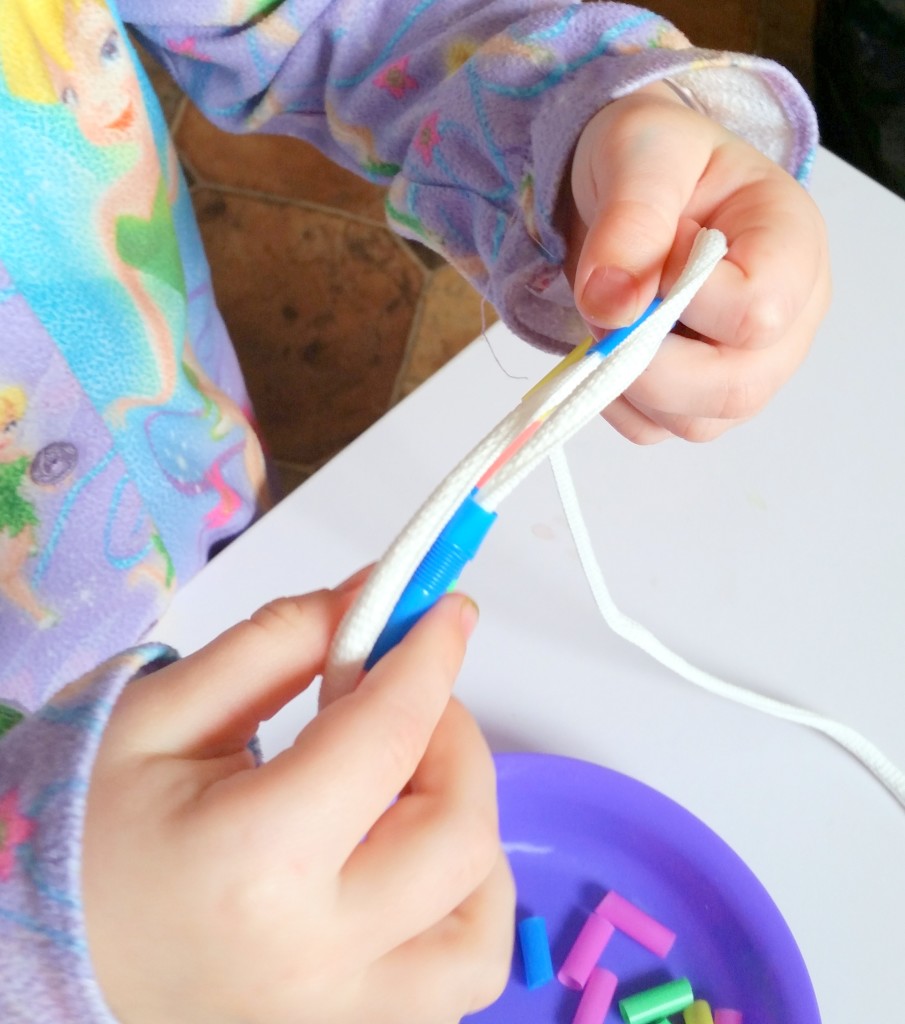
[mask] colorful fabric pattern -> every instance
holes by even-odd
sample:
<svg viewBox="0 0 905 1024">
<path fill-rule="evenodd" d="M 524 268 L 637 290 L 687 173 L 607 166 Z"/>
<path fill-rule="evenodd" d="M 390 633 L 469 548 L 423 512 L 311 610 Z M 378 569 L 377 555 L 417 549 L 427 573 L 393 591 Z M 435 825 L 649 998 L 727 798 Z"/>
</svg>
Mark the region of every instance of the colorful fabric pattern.
<svg viewBox="0 0 905 1024">
<path fill-rule="evenodd" d="M 0 463 L 0 530 L 6 531 L 12 537 L 16 537 L 28 526 L 38 526 L 38 521 L 32 504 L 22 497 L 21 490 L 29 462 L 27 456 L 22 456 L 13 461 Z"/>
<path fill-rule="evenodd" d="M 88 953 L 83 917 L 80 880 L 82 820 L 92 765 L 111 707 L 127 682 L 175 659 L 175 652 L 161 645 L 148 644 L 110 660 L 75 684 L 65 688 L 37 712 L 12 725 L 0 742 L 0 995 L 0 1019 L 7 1023 L 115 1024 L 95 980 Z"/>
<path fill-rule="evenodd" d="M 439 250 L 474 282 L 522 337 L 552 349 L 569 348 L 583 331 L 573 311 L 553 298 L 565 247 L 552 219 L 566 162 L 583 124 L 605 103 L 655 79 L 673 79 L 724 122 L 803 178 L 817 142 L 814 116 L 804 93 L 785 71 L 763 60 L 693 49 L 668 21 L 620 3 L 508 0 L 419 0 L 412 4 L 347 0 L 122 0 L 117 9 L 105 0 L 0 0 L 0 556 L 0 698 L 8 709 L 0 742 L 0 1018 L 7 1024 L 110 1024 L 85 947 L 78 878 L 84 798 L 93 757 L 113 702 L 127 679 L 173 656 L 157 647 L 116 654 L 145 635 L 176 587 L 203 567 L 211 549 L 250 523 L 266 476 L 239 368 L 216 307 L 200 238 L 162 116 L 123 28 L 125 18 L 210 118 L 228 130 L 281 132 L 309 140 L 340 164 L 388 187 L 387 217 L 395 228 Z M 708 89 L 728 76 L 745 76 L 747 90 Z M 718 106 L 727 94 L 747 97 L 730 109 Z"/>
<path fill-rule="evenodd" d="M 177 582 L 191 577 L 205 562 L 211 548 L 244 528 L 255 514 L 255 495 L 264 485 L 264 463 L 238 367 L 216 310 L 206 262 L 188 198 L 160 112 L 116 14 L 99 0 L 63 0 L 45 5 L 2 0 L 0 7 L 0 121 L 5 141 L 0 159 L 0 450 L 0 468 L 32 461 L 40 453 L 68 454 L 71 467 L 52 480 L 40 469 L 11 489 L 5 468 L 2 510 L 31 529 L 16 549 L 0 540 L 0 692 L 33 709 L 60 686 L 141 637 L 165 606 Z"/>
</svg>

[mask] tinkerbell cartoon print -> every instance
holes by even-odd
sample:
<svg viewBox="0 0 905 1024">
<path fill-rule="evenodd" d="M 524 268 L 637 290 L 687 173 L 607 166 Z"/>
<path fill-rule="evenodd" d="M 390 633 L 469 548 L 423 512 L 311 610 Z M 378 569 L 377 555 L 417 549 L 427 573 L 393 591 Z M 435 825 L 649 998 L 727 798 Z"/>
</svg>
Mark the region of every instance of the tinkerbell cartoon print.
<svg viewBox="0 0 905 1024">
<path fill-rule="evenodd" d="M 241 453 L 245 474 L 261 505 L 267 502 L 265 462 L 245 410 L 208 376 L 189 344 L 186 328 L 187 295 L 183 261 L 171 210 L 183 185 L 175 153 L 168 138 L 158 144 L 142 93 L 142 86 L 121 27 L 103 0 L 0 0 L 0 64 L 11 95 L 36 104 L 62 104 L 85 142 L 109 155 L 112 173 L 97 199 L 92 228 L 112 275 L 131 302 L 131 315 L 140 319 L 146 351 L 132 361 L 145 367 L 140 379 L 131 374 L 122 391 L 107 403 L 103 414 L 114 431 L 122 428 L 131 411 L 160 409 L 174 398 L 178 385 L 197 394 L 213 439 L 237 431 L 228 447 Z M 236 504 L 232 489 L 221 482 L 214 462 L 198 478 L 199 492 L 216 491 L 220 505 L 219 522 Z M 198 415 L 198 405 L 186 412 Z"/>
</svg>

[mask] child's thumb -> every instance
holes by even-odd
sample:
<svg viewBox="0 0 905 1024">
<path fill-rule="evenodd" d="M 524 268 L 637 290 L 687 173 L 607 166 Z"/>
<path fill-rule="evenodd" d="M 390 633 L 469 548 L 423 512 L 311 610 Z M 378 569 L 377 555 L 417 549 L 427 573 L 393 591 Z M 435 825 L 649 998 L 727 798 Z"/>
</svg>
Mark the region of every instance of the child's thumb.
<svg viewBox="0 0 905 1024">
<path fill-rule="evenodd" d="M 594 132 L 593 121 L 579 144 L 573 164 L 572 185 L 574 206 L 587 229 L 575 270 L 574 291 L 578 311 L 591 324 L 608 330 L 635 322 L 657 293 L 663 268 L 674 245 L 679 224 L 698 178 L 698 154 L 684 153 L 671 124 L 660 130 L 654 124 L 618 145 L 618 133 L 604 122 L 599 134 Z"/>
<path fill-rule="evenodd" d="M 601 328 L 612 329 L 635 322 L 656 294 L 664 265 L 675 241 L 678 216 L 658 205 L 617 193 L 599 212 L 589 227 L 579 261 L 575 281 L 575 301 L 579 312 L 588 323 Z"/>
</svg>

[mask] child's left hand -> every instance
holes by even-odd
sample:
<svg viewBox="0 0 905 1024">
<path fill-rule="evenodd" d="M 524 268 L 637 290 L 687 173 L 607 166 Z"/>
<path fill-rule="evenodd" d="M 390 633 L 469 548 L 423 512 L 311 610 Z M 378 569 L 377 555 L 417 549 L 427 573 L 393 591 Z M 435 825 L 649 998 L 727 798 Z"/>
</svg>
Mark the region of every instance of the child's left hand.
<svg viewBox="0 0 905 1024">
<path fill-rule="evenodd" d="M 674 435 L 697 441 L 708 440 L 757 413 L 800 365 L 829 303 L 831 288 L 826 235 L 821 215 L 807 193 L 786 171 L 714 121 L 686 107 L 666 85 L 656 84 L 609 104 L 588 123 L 580 137 L 572 163 L 571 192 L 564 191 L 562 217 L 570 252 L 566 270 L 574 289 L 577 308 L 596 334 L 635 321 L 657 293 L 665 294 L 682 269 L 699 228 L 707 226 L 724 232 L 730 252 L 685 311 L 681 322 L 689 335 L 671 333 L 648 370 L 603 415 L 620 433 L 634 441 L 647 444 Z"/>
<path fill-rule="evenodd" d="M 303 728 L 292 745 L 257 769 L 247 746 L 256 728 L 320 674 L 332 634 L 353 597 L 356 576 L 342 588 L 273 602 L 199 651 L 128 685 L 113 709 L 94 766 L 87 802 L 82 873 L 86 928 L 95 974 L 112 1012 L 121 1024 L 402 1024 L 448 1024 L 493 1002 L 507 982 L 511 961 L 516 893 L 498 831 L 495 775 L 491 754 L 473 717 L 450 696 L 476 614 L 462 594 L 447 595 L 367 674 L 355 691 L 335 700 Z"/>
</svg>

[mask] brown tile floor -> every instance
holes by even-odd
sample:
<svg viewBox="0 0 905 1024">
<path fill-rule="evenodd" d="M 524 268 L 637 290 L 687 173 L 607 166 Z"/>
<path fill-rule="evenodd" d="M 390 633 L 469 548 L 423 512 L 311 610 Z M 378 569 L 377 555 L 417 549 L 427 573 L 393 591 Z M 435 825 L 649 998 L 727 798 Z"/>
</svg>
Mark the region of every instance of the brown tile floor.
<svg viewBox="0 0 905 1024">
<path fill-rule="evenodd" d="M 396 237 L 384 224 L 382 190 L 333 165 L 308 145 L 287 138 L 230 136 L 209 125 L 164 74 L 149 62 L 147 66 L 172 128 L 177 148 L 188 175 L 222 313 L 236 345 L 265 439 L 288 490 L 298 484 L 468 343 L 494 315 L 462 278 L 430 251 Z M 810 32 L 814 0 L 709 0 L 661 0 L 654 6 L 700 45 L 766 54 L 787 64 L 806 84 L 810 83 Z"/>
</svg>

